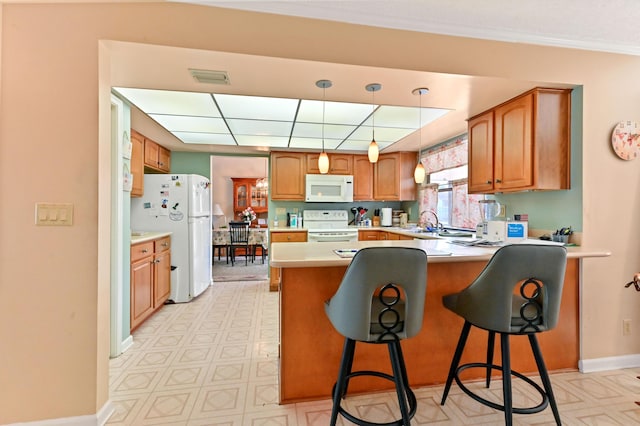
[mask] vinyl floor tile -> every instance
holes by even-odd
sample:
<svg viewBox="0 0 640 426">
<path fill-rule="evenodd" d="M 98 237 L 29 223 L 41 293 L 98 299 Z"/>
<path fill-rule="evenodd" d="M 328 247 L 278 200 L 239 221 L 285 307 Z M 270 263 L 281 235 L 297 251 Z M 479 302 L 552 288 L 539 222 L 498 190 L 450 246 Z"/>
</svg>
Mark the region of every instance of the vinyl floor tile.
<svg viewBox="0 0 640 426">
<path fill-rule="evenodd" d="M 279 296 L 277 292 L 268 292 L 268 281 L 218 282 L 190 303 L 166 305 L 133 333 L 133 344 L 124 354 L 110 361 L 110 398 L 115 410 L 107 424 L 124 426 L 165 425 L 200 426 L 325 426 L 329 424 L 332 402 L 328 400 L 282 405 L 278 405 Z M 576 372 L 551 374 L 551 378 L 563 424 L 571 426 L 640 425 L 640 407 L 634 401 L 640 401 L 640 368 L 584 374 Z M 470 398 L 454 384 L 444 406 L 440 405 L 443 387 L 437 386 L 414 389 L 419 406 L 411 425 L 447 426 L 504 424 L 503 413 L 480 404 Z M 350 412 L 377 422 L 392 420 L 398 413 L 395 392 L 381 392 L 368 395 L 349 396 L 342 402 Z M 532 415 L 514 415 L 514 425 L 555 425 L 551 409 Z M 514 379 L 514 401 L 519 405 L 537 404 L 540 398 L 533 389 L 520 386 Z M 468 385 L 490 400 L 501 401 L 501 381 L 494 378 L 490 389 L 485 389 L 481 382 Z M 352 424 L 339 416 L 337 425 L 346 426 Z"/>
</svg>

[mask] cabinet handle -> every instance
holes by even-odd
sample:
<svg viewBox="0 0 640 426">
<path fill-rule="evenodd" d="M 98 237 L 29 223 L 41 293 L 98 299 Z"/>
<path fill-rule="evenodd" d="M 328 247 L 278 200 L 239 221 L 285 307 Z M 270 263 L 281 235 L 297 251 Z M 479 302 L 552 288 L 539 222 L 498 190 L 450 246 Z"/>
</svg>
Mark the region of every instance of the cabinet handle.
<svg viewBox="0 0 640 426">
<path fill-rule="evenodd" d="M 167 247 L 169 245 L 167 244 L 169 243 L 165 242 L 161 244 L 163 247 Z"/>
<path fill-rule="evenodd" d="M 493 182 L 490 180 L 489 180 L 485 183 L 490 184 Z"/>
<path fill-rule="evenodd" d="M 287 240 L 290 240 L 291 238 L 291 236 L 287 236 Z"/>
<path fill-rule="evenodd" d="M 148 249 L 142 249 L 141 252 L 143 253 L 147 253 L 148 251 Z"/>
<path fill-rule="evenodd" d="M 499 178 L 498 180 L 497 178 L 496 183 L 501 183 L 502 182 Z"/>
</svg>

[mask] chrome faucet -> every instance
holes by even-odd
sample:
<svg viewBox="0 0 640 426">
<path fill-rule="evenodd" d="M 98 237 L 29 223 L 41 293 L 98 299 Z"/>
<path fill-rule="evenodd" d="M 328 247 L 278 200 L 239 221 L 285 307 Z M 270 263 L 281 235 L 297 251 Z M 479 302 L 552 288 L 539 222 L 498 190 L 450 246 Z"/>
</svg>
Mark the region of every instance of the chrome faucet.
<svg viewBox="0 0 640 426">
<path fill-rule="evenodd" d="M 420 212 L 418 223 L 419 228 L 420 227 L 434 227 L 437 231 L 441 229 L 442 228 L 442 224 L 441 224 L 437 215 L 435 211 L 432 210 L 426 211 L 427 210 Z M 433 223 L 426 220 L 425 215 L 429 213 L 433 215 L 435 219 L 435 226 L 430 226 L 434 224 Z"/>
</svg>

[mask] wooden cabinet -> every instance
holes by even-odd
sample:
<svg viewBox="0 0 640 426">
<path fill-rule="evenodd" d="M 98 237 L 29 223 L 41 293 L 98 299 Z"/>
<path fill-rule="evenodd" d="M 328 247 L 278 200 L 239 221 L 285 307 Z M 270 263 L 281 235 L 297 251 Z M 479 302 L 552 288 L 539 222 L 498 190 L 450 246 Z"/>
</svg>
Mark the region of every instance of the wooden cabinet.
<svg viewBox="0 0 640 426">
<path fill-rule="evenodd" d="M 132 129 L 131 132 L 131 138 L 132 148 L 130 166 L 131 164 L 130 170 L 133 178 L 132 187 L 130 195 L 132 197 L 141 197 L 144 193 L 144 136 Z"/>
<path fill-rule="evenodd" d="M 284 152 L 271 152 L 271 174 L 270 195 L 272 200 L 304 201 L 305 193 L 305 183 L 306 159 L 304 153 Z"/>
<path fill-rule="evenodd" d="M 373 163 L 370 162 L 367 155 L 353 155 L 353 166 L 354 186 L 353 195 L 354 201 L 369 201 L 373 199 Z"/>
<path fill-rule="evenodd" d="M 402 201 L 415 200 L 417 196 L 416 186 L 413 179 L 413 171 L 417 162 L 417 152 L 396 152 L 380 155 L 377 163 L 371 164 L 366 155 L 338 154 L 330 154 L 330 174 L 345 174 L 354 176 L 354 201 Z M 271 157 L 271 183 L 270 187 L 271 199 L 276 200 L 305 201 L 305 174 L 318 174 L 317 163 L 318 153 L 272 152 Z"/>
<path fill-rule="evenodd" d="M 153 285 L 153 242 L 147 242 L 134 245 L 131 247 L 130 310 L 130 327 L 132 331 L 139 326 L 154 310 Z"/>
<path fill-rule="evenodd" d="M 373 199 L 384 201 L 395 201 L 416 200 L 416 185 L 412 174 L 417 163 L 417 153 L 413 152 L 396 152 L 388 154 L 380 154 L 378 161 L 374 164 L 373 183 Z"/>
<path fill-rule="evenodd" d="M 361 241 L 370 241 L 379 240 L 379 235 L 381 231 L 375 230 L 359 230 L 358 233 L 358 240 Z"/>
<path fill-rule="evenodd" d="M 167 149 L 150 139 L 145 137 L 144 150 L 144 161 L 145 171 L 149 173 L 170 173 L 170 168 L 171 152 Z"/>
<path fill-rule="evenodd" d="M 233 188 L 234 216 L 238 219 L 239 214 L 248 207 L 250 207 L 257 213 L 263 213 L 268 211 L 267 193 L 258 189 L 257 184 L 257 178 L 231 178 L 233 182 Z"/>
<path fill-rule="evenodd" d="M 513 192 L 527 190 L 557 190 L 570 188 L 570 90 L 556 89 L 536 88 L 500 105 L 469 120 L 469 193 Z"/>
<path fill-rule="evenodd" d="M 353 175 L 354 172 L 353 167 L 353 155 L 349 154 L 340 154 L 332 153 L 328 154 L 329 160 L 329 169 L 328 174 L 347 175 Z M 306 174 L 320 174 L 320 170 L 318 168 L 318 160 L 320 153 L 308 153 L 306 156 Z"/>
<path fill-rule="evenodd" d="M 303 230 L 298 231 L 284 232 L 270 232 L 269 240 L 271 243 L 276 242 L 307 242 L 307 231 Z M 269 287 L 270 291 L 278 291 L 281 280 L 281 268 L 270 267 L 270 280 Z"/>
<path fill-rule="evenodd" d="M 164 237 L 155 240 L 138 243 L 131 246 L 130 298 L 130 326 L 131 332 L 135 329 L 164 304 L 170 294 L 171 270 L 170 237 Z"/>
<path fill-rule="evenodd" d="M 141 171 L 142 175 L 145 173 L 170 173 L 171 151 L 131 128 L 132 153 L 131 170 L 134 177 L 132 192 L 132 196 L 142 196 L 143 190 L 138 194 L 135 189 L 136 183 L 136 174 Z"/>
</svg>

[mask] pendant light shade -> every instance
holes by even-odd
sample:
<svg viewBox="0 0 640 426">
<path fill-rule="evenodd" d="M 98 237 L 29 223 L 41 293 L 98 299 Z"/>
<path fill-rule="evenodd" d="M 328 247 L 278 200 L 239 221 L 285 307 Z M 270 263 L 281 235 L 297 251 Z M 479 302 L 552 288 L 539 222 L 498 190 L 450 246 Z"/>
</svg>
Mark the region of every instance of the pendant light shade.
<svg viewBox="0 0 640 426">
<path fill-rule="evenodd" d="M 368 151 L 368 158 L 371 163 L 376 163 L 378 159 L 379 155 L 379 149 L 375 139 L 373 139 L 369 146 Z"/>
<path fill-rule="evenodd" d="M 416 167 L 414 171 L 414 179 L 417 184 L 421 184 L 424 182 L 426 175 L 426 171 L 421 161 L 421 153 L 422 131 L 422 95 L 427 94 L 430 90 L 427 88 L 417 88 L 412 91 L 412 94 L 420 96 L 419 123 L 419 142 L 418 159 Z"/>
<path fill-rule="evenodd" d="M 327 154 L 324 150 L 324 133 L 325 113 L 325 109 L 326 95 L 325 97 L 326 88 L 332 87 L 332 82 L 328 80 L 319 80 L 316 82 L 316 86 L 323 89 L 323 101 L 322 124 L 322 150 L 319 156 L 318 161 L 318 168 L 321 174 L 326 174 L 329 170 L 329 159 Z"/>
<path fill-rule="evenodd" d="M 320 155 L 318 159 L 318 167 L 321 174 L 325 174 L 328 173 L 329 167 L 329 159 L 327 153 L 323 151 Z"/>
<path fill-rule="evenodd" d="M 375 92 L 381 89 L 382 85 L 377 83 L 373 83 L 365 86 L 366 90 L 372 92 L 372 115 L 371 113 L 372 121 L 372 140 L 369 145 L 368 152 L 368 158 L 371 163 L 376 163 L 378 159 L 379 155 L 379 148 L 375 140 L 375 104 L 374 100 Z"/>
<path fill-rule="evenodd" d="M 424 167 L 421 162 L 419 162 L 416 167 L 414 171 L 414 179 L 417 184 L 420 184 L 424 182 L 426 175 L 426 171 Z"/>
</svg>

